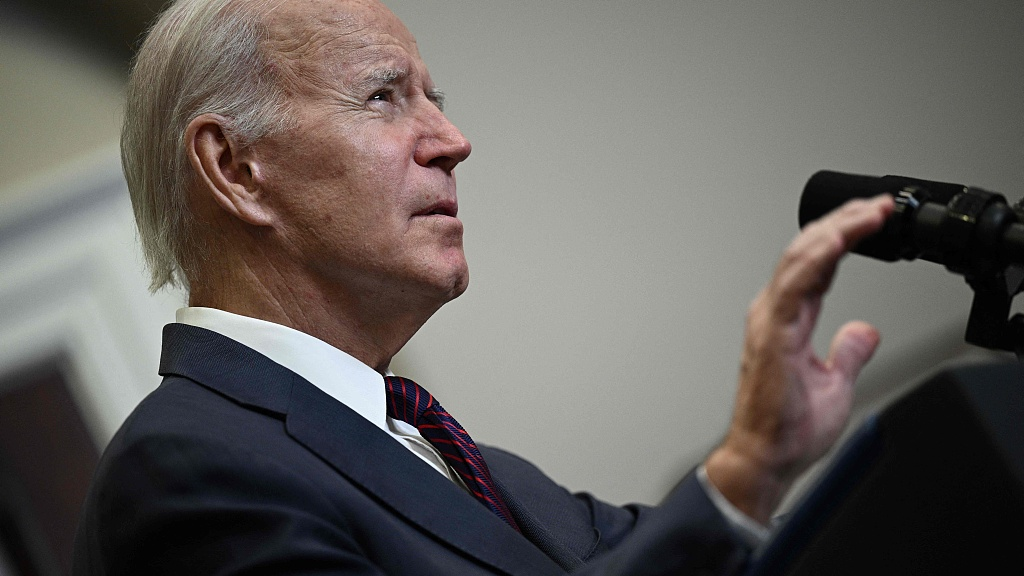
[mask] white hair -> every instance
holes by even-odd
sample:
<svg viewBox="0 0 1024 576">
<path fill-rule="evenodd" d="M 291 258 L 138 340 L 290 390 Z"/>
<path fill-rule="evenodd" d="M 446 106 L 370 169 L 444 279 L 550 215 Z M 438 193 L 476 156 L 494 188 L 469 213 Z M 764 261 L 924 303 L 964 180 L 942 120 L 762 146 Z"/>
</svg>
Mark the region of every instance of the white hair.
<svg viewBox="0 0 1024 576">
<path fill-rule="evenodd" d="M 195 178 L 187 159 L 184 135 L 189 122 L 201 114 L 212 113 L 226 117 L 225 135 L 244 147 L 283 127 L 285 100 L 277 72 L 263 46 L 268 34 L 262 18 L 270 8 L 270 0 L 177 0 L 163 12 L 148 33 L 135 58 L 127 88 L 124 122 L 121 137 L 122 163 L 131 198 L 142 248 L 151 274 L 150 290 L 154 292 L 167 285 L 189 288 L 189 275 L 209 250 L 194 227 L 196 223 L 189 207 L 188 191 Z"/>
</svg>

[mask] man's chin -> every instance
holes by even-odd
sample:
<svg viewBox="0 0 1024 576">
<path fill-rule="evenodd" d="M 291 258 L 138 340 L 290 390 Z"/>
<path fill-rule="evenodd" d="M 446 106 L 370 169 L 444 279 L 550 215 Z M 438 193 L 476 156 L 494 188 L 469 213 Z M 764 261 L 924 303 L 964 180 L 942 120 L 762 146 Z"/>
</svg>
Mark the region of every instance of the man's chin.
<svg viewBox="0 0 1024 576">
<path fill-rule="evenodd" d="M 452 281 L 448 290 L 446 301 L 451 301 L 460 296 L 468 289 L 469 281 L 469 275 L 468 268 L 464 268 L 461 273 L 453 277 Z"/>
<path fill-rule="evenodd" d="M 468 289 L 469 281 L 468 270 L 463 276 L 461 282 L 455 289 L 450 299 L 454 299 L 460 296 Z"/>
<path fill-rule="evenodd" d="M 447 249 L 441 254 L 435 254 L 423 260 L 430 262 L 429 267 L 413 271 L 414 276 L 407 277 L 405 281 L 408 290 L 418 292 L 430 300 L 439 307 L 463 294 L 469 286 L 469 274 L 468 265 L 462 250 L 453 247 Z"/>
</svg>

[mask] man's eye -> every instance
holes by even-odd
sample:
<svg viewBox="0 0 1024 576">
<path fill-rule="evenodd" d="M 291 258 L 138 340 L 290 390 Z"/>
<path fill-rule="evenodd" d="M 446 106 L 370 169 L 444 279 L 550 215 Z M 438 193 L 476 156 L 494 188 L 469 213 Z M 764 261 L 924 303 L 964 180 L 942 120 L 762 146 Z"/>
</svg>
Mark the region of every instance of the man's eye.
<svg viewBox="0 0 1024 576">
<path fill-rule="evenodd" d="M 391 102 L 393 98 L 392 92 L 389 90 L 382 90 L 372 95 L 369 99 L 369 101 L 376 101 Z"/>
</svg>

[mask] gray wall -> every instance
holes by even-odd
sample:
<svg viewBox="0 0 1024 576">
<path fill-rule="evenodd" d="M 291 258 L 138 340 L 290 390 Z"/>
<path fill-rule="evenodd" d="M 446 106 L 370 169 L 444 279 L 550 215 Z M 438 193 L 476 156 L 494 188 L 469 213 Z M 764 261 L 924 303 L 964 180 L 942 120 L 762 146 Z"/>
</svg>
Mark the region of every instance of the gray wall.
<svg viewBox="0 0 1024 576">
<path fill-rule="evenodd" d="M 819 168 L 869 174 L 898 174 L 981 186 L 1017 199 L 1024 195 L 1024 4 L 1016 2 L 735 2 L 491 0 L 392 0 L 387 2 L 416 36 L 436 83 L 448 94 L 450 116 L 474 143 L 474 154 L 457 172 L 472 280 L 469 292 L 432 318 L 397 359 L 395 367 L 433 390 L 479 441 L 498 444 L 530 457 L 556 479 L 614 501 L 655 502 L 723 434 L 730 412 L 746 306 L 770 274 L 777 256 L 796 232 L 796 205 L 804 182 Z M 823 315 L 817 344 L 824 350 L 833 330 L 852 317 L 874 322 L 883 332 L 883 346 L 862 379 L 858 410 L 874 407 L 931 369 L 970 350 L 960 342 L 971 294 L 961 279 L 928 262 L 889 264 L 853 257 L 846 261 Z M 3 146 L 46 165 L 0 164 L 5 194 L 18 197 L 35 188 L 23 182 L 117 137 L 107 123 L 120 88 L 101 67 L 80 62 L 69 79 L 66 55 L 18 68 L 9 56 L 28 44 L 0 26 L 0 115 L 5 133 L 30 117 L 32 138 L 3 140 Z M 29 103 L 7 92 L 31 72 L 57 84 L 92 77 L 74 89 L 110 96 Z M 171 318 L 174 299 L 165 296 L 152 315 L 138 318 L 139 330 L 155 332 Z M 66 126 L 99 113 L 95 129 Z"/>
</svg>

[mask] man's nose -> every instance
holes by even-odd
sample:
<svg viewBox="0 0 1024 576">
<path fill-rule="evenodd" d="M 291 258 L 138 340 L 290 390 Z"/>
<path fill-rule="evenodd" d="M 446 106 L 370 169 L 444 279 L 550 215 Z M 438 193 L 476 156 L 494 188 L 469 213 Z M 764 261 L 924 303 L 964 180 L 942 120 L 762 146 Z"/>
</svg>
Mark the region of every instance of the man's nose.
<svg viewBox="0 0 1024 576">
<path fill-rule="evenodd" d="M 472 150 L 471 143 L 451 121 L 434 104 L 429 104 L 431 110 L 427 110 L 426 129 L 416 149 L 415 159 L 418 164 L 425 166 L 437 166 L 448 172 L 452 172 L 457 164 L 467 159 Z"/>
</svg>

